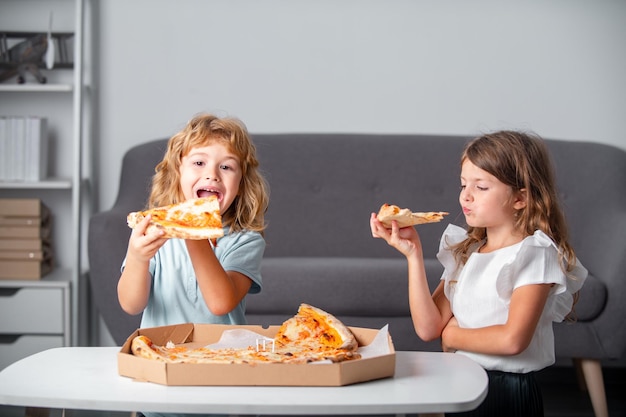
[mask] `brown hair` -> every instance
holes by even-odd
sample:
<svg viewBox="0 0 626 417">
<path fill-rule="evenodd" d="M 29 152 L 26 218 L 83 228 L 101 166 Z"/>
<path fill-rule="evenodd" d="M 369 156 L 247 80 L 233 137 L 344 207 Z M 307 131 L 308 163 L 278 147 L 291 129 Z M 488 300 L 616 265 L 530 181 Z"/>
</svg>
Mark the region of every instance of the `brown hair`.
<svg viewBox="0 0 626 417">
<path fill-rule="evenodd" d="M 513 191 L 526 191 L 527 205 L 517 212 L 515 228 L 527 236 L 532 235 L 536 230 L 540 230 L 550 237 L 558 246 L 564 272 L 571 271 L 576 263 L 575 253 L 568 241 L 568 231 L 564 213 L 560 207 L 552 161 L 546 143 L 537 135 L 512 131 L 499 131 L 475 138 L 466 145 L 461 157 L 461 165 L 466 159 L 476 166 L 494 176 L 503 183 L 511 187 Z M 479 227 L 468 227 L 468 238 L 453 248 L 456 259 L 463 264 L 467 261 L 471 248 L 486 238 L 486 229 Z"/>
<path fill-rule="evenodd" d="M 156 167 L 152 182 L 152 188 L 148 203 L 150 207 L 154 207 L 178 203 L 184 200 L 183 192 L 180 186 L 180 168 L 182 159 L 192 148 L 206 145 L 217 142 L 224 144 L 239 158 L 241 164 L 242 176 L 238 195 L 230 206 L 222 215 L 222 219 L 225 225 L 229 225 L 232 231 L 248 230 L 262 232 L 265 228 L 264 216 L 269 203 L 269 188 L 265 180 L 259 171 L 259 163 L 256 156 L 256 149 L 244 124 L 236 118 L 219 118 L 211 114 L 203 113 L 192 118 L 182 130 L 170 138 L 165 155 L 160 163 Z"/>
</svg>

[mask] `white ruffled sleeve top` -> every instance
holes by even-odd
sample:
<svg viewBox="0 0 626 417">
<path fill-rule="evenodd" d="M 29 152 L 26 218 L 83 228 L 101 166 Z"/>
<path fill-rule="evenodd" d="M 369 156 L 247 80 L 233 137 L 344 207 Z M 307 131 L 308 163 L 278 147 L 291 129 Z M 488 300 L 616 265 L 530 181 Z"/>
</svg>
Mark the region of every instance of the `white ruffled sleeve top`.
<svg viewBox="0 0 626 417">
<path fill-rule="evenodd" d="M 450 302 L 452 311 L 461 328 L 477 328 L 506 323 L 511 297 L 514 290 L 519 287 L 531 284 L 554 284 L 530 344 L 527 349 L 518 355 L 510 356 L 489 355 L 463 351 L 456 352 L 468 356 L 480 364 L 486 369 L 522 373 L 539 370 L 555 363 L 553 321 L 561 322 L 572 309 L 573 294 L 581 288 L 587 276 L 587 271 L 578 260 L 575 268 L 566 276 L 560 266 L 558 247 L 546 234 L 539 230 L 517 244 L 488 253 L 478 253 L 475 248 L 464 265 L 458 266 L 449 247 L 464 240 L 467 236 L 466 229 L 450 224 L 443 233 L 437 257 L 444 267 L 444 272 L 441 279 L 445 281 L 444 293 Z"/>
</svg>

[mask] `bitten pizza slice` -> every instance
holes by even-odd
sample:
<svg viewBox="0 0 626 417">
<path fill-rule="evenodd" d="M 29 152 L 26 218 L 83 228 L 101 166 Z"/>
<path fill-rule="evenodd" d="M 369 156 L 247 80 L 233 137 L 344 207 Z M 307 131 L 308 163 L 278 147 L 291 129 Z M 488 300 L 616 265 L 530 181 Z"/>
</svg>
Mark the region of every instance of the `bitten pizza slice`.
<svg viewBox="0 0 626 417">
<path fill-rule="evenodd" d="M 402 209 L 395 205 L 383 204 L 380 209 L 377 215 L 378 220 L 386 227 L 391 228 L 393 219 L 397 221 L 400 228 L 421 224 L 437 222 L 441 221 L 445 215 L 450 214 L 447 212 L 413 212 L 407 208 Z"/>
<path fill-rule="evenodd" d="M 302 303 L 299 308 L 297 314 L 284 322 L 276 333 L 275 340 L 278 345 L 305 345 L 316 348 L 323 349 L 344 349 L 350 351 L 355 351 L 358 347 L 358 343 L 352 332 L 339 320 L 331 314 L 323 310 L 307 304 Z"/>
<path fill-rule="evenodd" d="M 134 228 L 148 215 L 152 215 L 148 231 L 155 228 L 165 231 L 163 237 L 198 240 L 207 239 L 213 241 L 223 236 L 223 228 L 218 199 L 214 196 L 188 200 L 181 203 L 131 213 L 126 217 L 129 228 Z"/>
</svg>

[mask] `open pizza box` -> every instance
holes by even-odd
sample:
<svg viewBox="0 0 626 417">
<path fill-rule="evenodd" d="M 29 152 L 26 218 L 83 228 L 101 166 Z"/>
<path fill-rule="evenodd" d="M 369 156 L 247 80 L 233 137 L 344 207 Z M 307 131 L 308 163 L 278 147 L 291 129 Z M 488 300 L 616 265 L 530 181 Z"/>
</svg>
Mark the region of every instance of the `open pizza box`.
<svg viewBox="0 0 626 417">
<path fill-rule="evenodd" d="M 379 347 L 383 336 L 383 349 L 358 359 L 335 363 L 328 361 L 321 363 L 297 364 L 269 363 L 265 364 L 213 364 L 167 363 L 135 356 L 131 351 L 131 345 L 133 338 L 139 335 L 145 335 L 158 345 L 165 345 L 170 341 L 176 344 L 188 343 L 190 348 L 205 346 L 218 342 L 224 332 L 235 330 L 248 330 L 272 339 L 280 326 L 271 326 L 265 329 L 261 326 L 240 325 L 197 324 L 187 323 L 185 324 L 139 329 L 129 336 L 118 354 L 118 371 L 120 375 L 142 381 L 147 381 L 167 385 L 210 385 L 233 386 L 237 385 L 290 386 L 341 386 L 394 376 L 395 369 L 395 350 L 390 336 L 386 330 L 349 327 L 359 342 L 360 349 L 368 345 Z"/>
</svg>

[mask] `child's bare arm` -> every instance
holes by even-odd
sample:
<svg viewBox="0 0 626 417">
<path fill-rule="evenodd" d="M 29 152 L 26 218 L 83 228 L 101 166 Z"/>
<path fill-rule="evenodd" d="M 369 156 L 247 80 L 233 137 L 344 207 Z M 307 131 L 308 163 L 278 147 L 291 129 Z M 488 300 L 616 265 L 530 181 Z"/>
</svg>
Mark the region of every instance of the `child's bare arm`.
<svg viewBox="0 0 626 417">
<path fill-rule="evenodd" d="M 128 246 L 125 266 L 120 278 L 117 289 L 118 295 L 118 299 L 123 310 L 128 313 L 134 315 L 141 313 L 147 305 L 150 289 L 151 281 L 149 273 L 149 262 L 161 246 L 165 243 L 166 239 L 161 238 L 163 231 L 155 231 L 146 235 L 147 228 L 150 221 L 150 216 L 146 216 L 131 233 Z"/>
<path fill-rule="evenodd" d="M 212 248 L 207 240 L 186 240 L 187 247 L 193 266 L 198 284 L 206 304 L 210 311 L 216 315 L 223 315 L 228 313 L 233 310 L 246 295 L 252 284 L 252 280 L 246 276 L 238 272 L 232 271 L 225 271 L 214 253 Z"/>
<path fill-rule="evenodd" d="M 411 315 L 415 331 L 420 338 L 425 341 L 430 341 L 441 337 L 444 328 L 452 316 L 450 305 L 443 292 L 444 284 L 443 280 L 431 294 L 426 277 L 422 259 L 418 260 L 409 258 L 408 270 L 409 279 L 408 290 Z"/>
<path fill-rule="evenodd" d="M 533 284 L 517 288 L 512 294 L 508 318 L 505 324 L 472 329 L 459 327 L 455 319 L 443 330 L 442 341 L 444 351 L 466 350 L 479 353 L 501 355 L 515 355 L 521 353 L 529 346 L 550 292 L 551 284 Z"/>
<path fill-rule="evenodd" d="M 397 222 L 393 221 L 391 229 L 385 228 L 377 218 L 376 214 L 372 213 L 370 220 L 370 225 L 373 237 L 383 239 L 407 258 L 408 266 L 408 286 L 409 302 L 412 319 L 416 333 L 422 340 L 429 341 L 440 337 L 442 331 L 452 315 L 448 301 L 443 292 L 443 285 L 439 286 L 432 294 L 428 285 L 424 264 L 421 240 L 414 226 L 399 228 Z"/>
</svg>

